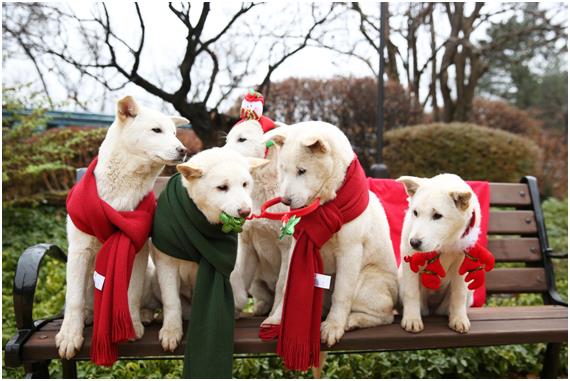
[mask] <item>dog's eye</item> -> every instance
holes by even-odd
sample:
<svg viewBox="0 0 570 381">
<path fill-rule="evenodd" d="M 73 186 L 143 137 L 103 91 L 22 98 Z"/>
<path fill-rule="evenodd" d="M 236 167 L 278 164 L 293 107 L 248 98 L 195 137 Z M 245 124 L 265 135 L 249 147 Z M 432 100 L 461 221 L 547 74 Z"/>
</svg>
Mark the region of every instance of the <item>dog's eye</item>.
<svg viewBox="0 0 570 381">
<path fill-rule="evenodd" d="M 217 189 L 224 192 L 228 191 L 228 186 L 226 185 L 219 185 L 221 186 L 217 186 Z"/>
<path fill-rule="evenodd" d="M 298 168 L 297 175 L 301 176 L 302 175 L 306 172 L 306 170 L 302 168 Z"/>
<path fill-rule="evenodd" d="M 162 129 L 160 128 L 153 128 L 152 131 L 156 133 L 161 133 L 162 131 Z"/>
<path fill-rule="evenodd" d="M 442 215 L 438 213 L 434 213 L 432 217 L 434 221 L 435 220 L 438 220 L 442 218 Z"/>
<path fill-rule="evenodd" d="M 248 183 L 246 182 L 245 183 L 244 181 L 243 186 L 245 189 L 248 185 Z"/>
<path fill-rule="evenodd" d="M 413 215 L 417 217 L 418 215 L 417 211 L 415 209 L 413 212 Z"/>
<path fill-rule="evenodd" d="M 248 139 L 241 137 L 236 140 L 241 143 L 246 141 Z"/>
</svg>

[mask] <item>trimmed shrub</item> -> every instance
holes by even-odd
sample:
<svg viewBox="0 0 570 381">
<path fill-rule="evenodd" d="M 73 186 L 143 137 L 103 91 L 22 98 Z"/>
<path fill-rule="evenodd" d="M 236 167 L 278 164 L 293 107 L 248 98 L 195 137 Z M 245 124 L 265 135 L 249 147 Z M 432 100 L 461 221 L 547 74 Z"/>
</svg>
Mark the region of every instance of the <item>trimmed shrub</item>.
<svg viewBox="0 0 570 381">
<path fill-rule="evenodd" d="M 384 158 L 392 178 L 407 175 L 430 177 L 445 172 L 457 174 L 465 179 L 474 180 L 485 180 L 499 182 L 518 182 L 523 175 L 538 175 L 541 158 L 541 151 L 533 142 L 525 138 L 507 132 L 465 123 L 455 123 L 443 124 L 438 123 L 403 128 L 387 132 L 385 136 Z"/>
<path fill-rule="evenodd" d="M 10 128 L 3 128 L 3 201 L 16 202 L 23 202 L 46 201 L 58 203 L 63 201 L 68 190 L 75 183 L 75 169 L 87 166 L 92 159 L 96 156 L 100 145 L 108 129 L 98 128 L 82 128 L 72 127 L 55 129 L 40 133 L 22 133 L 20 126 L 14 126 Z"/>
</svg>

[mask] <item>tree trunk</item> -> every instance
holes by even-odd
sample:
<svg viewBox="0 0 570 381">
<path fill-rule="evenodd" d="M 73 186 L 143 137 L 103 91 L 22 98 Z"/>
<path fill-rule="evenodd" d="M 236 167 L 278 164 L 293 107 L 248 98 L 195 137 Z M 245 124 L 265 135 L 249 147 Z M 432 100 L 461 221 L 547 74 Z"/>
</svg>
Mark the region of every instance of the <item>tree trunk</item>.
<svg viewBox="0 0 570 381">
<path fill-rule="evenodd" d="M 229 130 L 239 119 L 224 114 L 220 114 L 217 110 L 213 110 L 209 111 L 206 107 L 204 103 L 175 103 L 173 107 L 183 116 L 190 120 L 193 129 L 202 142 L 205 149 L 225 144 L 224 139 L 225 135 Z"/>
</svg>

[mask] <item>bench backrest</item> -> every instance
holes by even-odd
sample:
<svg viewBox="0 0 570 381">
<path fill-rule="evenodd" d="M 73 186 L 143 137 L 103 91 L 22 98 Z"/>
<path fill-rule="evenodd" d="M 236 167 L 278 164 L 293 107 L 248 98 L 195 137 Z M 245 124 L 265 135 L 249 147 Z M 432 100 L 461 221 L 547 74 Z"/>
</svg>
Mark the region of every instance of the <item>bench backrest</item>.
<svg viewBox="0 0 570 381">
<path fill-rule="evenodd" d="M 550 251 L 537 183 L 535 177 L 527 176 L 518 183 L 490 183 L 490 199 L 491 209 L 488 229 L 489 241 L 489 249 L 493 253 L 498 264 L 494 270 L 487 274 L 487 293 L 492 294 L 531 293 L 542 293 L 545 303 L 553 303 L 558 296 L 555 290 L 554 275 L 551 260 L 549 256 Z M 164 188 L 169 178 L 165 177 L 158 177 L 154 190 L 157 197 Z M 509 267 L 501 266 L 505 263 L 509 263 Z"/>
</svg>

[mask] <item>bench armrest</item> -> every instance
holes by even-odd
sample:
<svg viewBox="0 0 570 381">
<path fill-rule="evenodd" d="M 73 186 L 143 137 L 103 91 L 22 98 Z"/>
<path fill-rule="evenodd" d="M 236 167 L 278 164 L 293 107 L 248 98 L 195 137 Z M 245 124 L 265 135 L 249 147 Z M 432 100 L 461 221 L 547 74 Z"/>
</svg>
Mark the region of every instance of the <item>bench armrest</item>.
<svg viewBox="0 0 570 381">
<path fill-rule="evenodd" d="M 42 262 L 45 256 L 49 256 L 65 263 L 67 258 L 63 251 L 56 245 L 43 243 L 32 246 L 26 249 L 19 258 L 14 278 L 13 289 L 13 296 L 16 325 L 18 329 L 18 333 L 6 343 L 5 361 L 6 365 L 12 367 L 20 365 L 20 357 L 21 347 L 32 333 L 48 322 L 60 316 L 55 316 L 51 318 L 33 321 L 33 305 L 37 283 Z"/>
<path fill-rule="evenodd" d="M 550 258 L 555 259 L 568 259 L 568 253 L 557 253 L 550 251 L 547 254 Z"/>
<path fill-rule="evenodd" d="M 34 327 L 34 323 L 32 314 L 33 310 L 33 303 L 35 295 L 36 287 L 42 262 L 46 255 L 66 263 L 67 258 L 63 251 L 56 245 L 43 243 L 32 246 L 26 249 L 19 258 L 14 278 L 13 293 L 14 308 L 16 321 L 16 325 L 18 329 L 29 329 Z"/>
<path fill-rule="evenodd" d="M 567 307 L 568 303 L 562 299 L 556 288 L 554 269 L 552 262 L 553 254 L 548 242 L 548 238 L 538 185 L 536 177 L 531 176 L 526 176 L 521 179 L 521 183 L 527 184 L 529 188 L 529 193 L 531 201 L 531 208 L 534 213 L 542 258 L 542 264 L 545 270 L 548 291 L 544 296 L 546 301 L 552 304 L 565 306 Z"/>
</svg>

